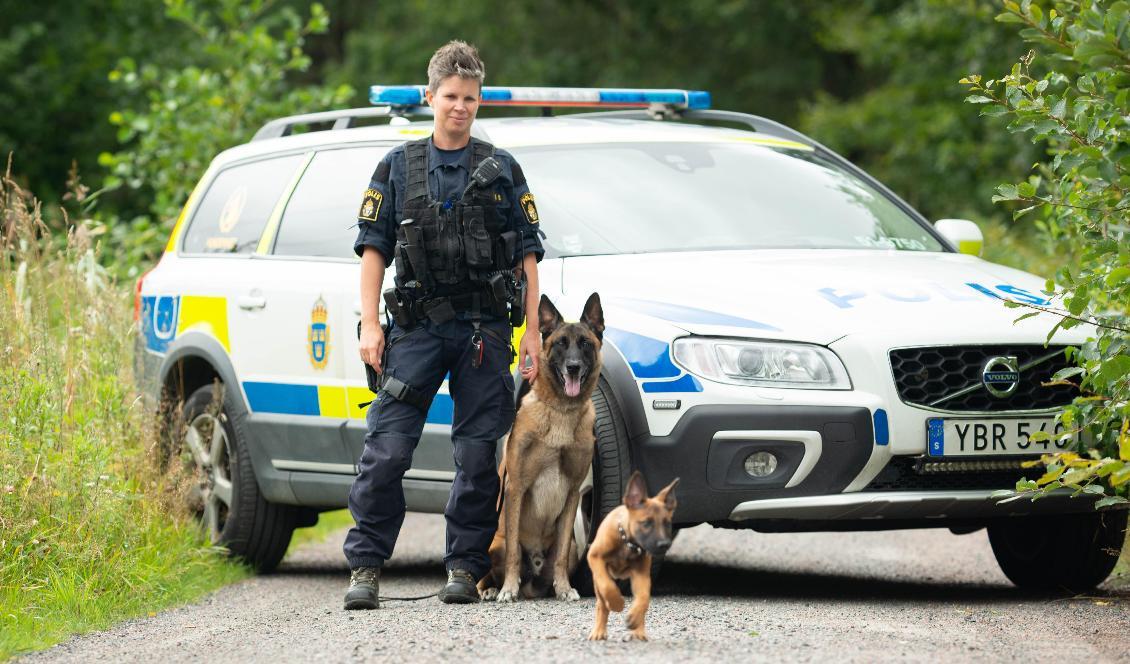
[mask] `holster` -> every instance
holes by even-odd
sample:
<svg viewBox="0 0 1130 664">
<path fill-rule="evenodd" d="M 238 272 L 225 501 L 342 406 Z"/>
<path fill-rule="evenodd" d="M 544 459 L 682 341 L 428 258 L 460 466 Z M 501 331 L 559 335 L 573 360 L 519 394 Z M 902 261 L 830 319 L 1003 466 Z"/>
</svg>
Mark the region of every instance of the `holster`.
<svg viewBox="0 0 1130 664">
<path fill-rule="evenodd" d="M 385 308 L 388 313 L 397 324 L 404 329 L 408 329 L 414 326 L 416 322 L 416 318 L 410 306 L 401 297 L 399 291 L 395 288 L 385 289 L 382 295 L 385 302 Z"/>
<path fill-rule="evenodd" d="M 370 391 L 376 394 L 383 390 L 395 399 L 416 407 L 426 413 L 430 407 L 430 399 L 426 398 L 423 393 L 406 383 L 385 372 L 387 355 L 393 343 L 389 338 L 390 326 L 386 323 L 381 325 L 386 340 L 380 363 L 383 372 L 379 375 L 371 365 L 364 363 L 367 385 Z M 359 340 L 361 331 L 361 323 L 358 321 L 357 334 Z M 371 405 L 372 401 L 358 405 L 361 408 Z"/>
<path fill-rule="evenodd" d="M 363 362 L 366 374 L 367 386 L 371 392 L 375 393 L 381 388 L 381 377 L 371 365 Z M 388 349 L 387 336 L 389 333 L 389 328 L 387 324 L 381 324 L 382 333 L 385 335 L 386 341 L 385 347 L 381 359 L 380 364 L 383 370 Z M 357 325 L 357 336 L 360 340 L 361 330 L 361 322 L 359 321 Z M 361 408 L 370 404 L 361 404 Z"/>
</svg>

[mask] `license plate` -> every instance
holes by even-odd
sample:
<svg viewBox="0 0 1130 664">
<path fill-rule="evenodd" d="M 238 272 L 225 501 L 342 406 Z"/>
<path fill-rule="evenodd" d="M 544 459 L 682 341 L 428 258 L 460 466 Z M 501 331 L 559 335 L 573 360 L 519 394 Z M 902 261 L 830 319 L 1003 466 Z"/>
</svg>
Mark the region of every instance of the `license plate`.
<svg viewBox="0 0 1130 664">
<path fill-rule="evenodd" d="M 1034 455 L 1065 450 L 1074 447 L 1076 436 L 1063 441 L 1056 440 L 1056 436 L 1064 431 L 1064 425 L 1056 423 L 1054 418 L 996 419 L 969 419 L 931 418 L 927 421 L 928 456 L 981 456 Z M 1052 435 L 1049 440 L 1031 441 L 1030 435 L 1041 430 Z"/>
</svg>

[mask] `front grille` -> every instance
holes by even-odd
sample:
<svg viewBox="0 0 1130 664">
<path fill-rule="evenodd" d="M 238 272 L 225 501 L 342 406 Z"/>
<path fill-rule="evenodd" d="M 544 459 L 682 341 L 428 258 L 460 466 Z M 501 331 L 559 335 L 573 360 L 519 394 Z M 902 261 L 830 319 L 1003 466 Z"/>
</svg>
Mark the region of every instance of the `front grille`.
<svg viewBox="0 0 1130 664">
<path fill-rule="evenodd" d="M 993 460 L 992 466 L 1004 466 L 1009 462 L 1014 467 L 996 468 L 989 470 L 950 471 L 934 469 L 930 460 L 919 457 L 894 457 L 863 491 L 891 491 L 930 490 L 983 490 L 1014 489 L 1016 481 L 1026 476 L 1032 478 L 1042 474 L 1041 468 L 1022 469 L 1019 464 L 1026 459 Z M 968 463 L 973 466 L 977 461 L 970 459 Z"/>
<path fill-rule="evenodd" d="M 889 354 L 894 378 L 900 399 L 908 404 L 958 412 L 969 411 L 992 412 L 1047 409 L 1066 406 L 1079 392 L 1070 386 L 1045 387 L 1040 384 L 1049 380 L 1059 370 L 1070 365 L 1064 356 L 1063 347 L 1046 347 L 1038 345 L 994 345 L 978 346 L 966 345 L 894 349 Z M 1012 394 L 1001 398 L 992 394 L 982 385 L 982 371 L 989 358 L 1016 356 L 1020 369 L 1019 384 Z M 971 386 L 976 387 L 966 394 L 937 403 L 941 399 Z M 1025 365 L 1047 358 L 1030 367 Z"/>
</svg>

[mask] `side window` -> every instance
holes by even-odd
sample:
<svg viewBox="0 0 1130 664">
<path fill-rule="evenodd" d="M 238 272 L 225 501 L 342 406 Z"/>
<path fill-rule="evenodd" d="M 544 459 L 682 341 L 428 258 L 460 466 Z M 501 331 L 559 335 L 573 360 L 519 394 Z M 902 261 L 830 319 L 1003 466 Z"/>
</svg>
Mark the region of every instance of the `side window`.
<svg viewBox="0 0 1130 664">
<path fill-rule="evenodd" d="M 305 171 L 298 185 L 287 204 L 278 233 L 273 253 L 278 255 L 355 258 L 353 243 L 357 235 L 357 212 L 364 192 L 379 161 L 388 150 L 389 146 L 367 146 L 363 147 L 326 150 L 317 153 Z"/>
<path fill-rule="evenodd" d="M 183 251 L 187 253 L 216 253 L 247 254 L 255 252 L 261 234 L 282 192 L 292 180 L 295 171 L 304 159 L 303 155 L 292 155 L 225 168 L 215 177 L 194 214 L 185 236 Z"/>
</svg>

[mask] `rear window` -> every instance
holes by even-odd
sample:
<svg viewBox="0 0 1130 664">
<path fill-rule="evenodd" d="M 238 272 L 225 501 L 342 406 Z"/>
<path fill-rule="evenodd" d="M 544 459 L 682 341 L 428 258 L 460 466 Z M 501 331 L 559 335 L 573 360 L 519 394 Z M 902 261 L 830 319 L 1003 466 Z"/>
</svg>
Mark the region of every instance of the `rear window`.
<svg viewBox="0 0 1130 664">
<path fill-rule="evenodd" d="M 356 259 L 353 246 L 357 233 L 357 214 L 363 194 L 379 161 L 388 150 L 388 146 L 367 146 L 320 151 L 315 155 L 287 204 L 278 233 L 273 253 L 277 255 L 347 258 Z"/>
<path fill-rule="evenodd" d="M 292 180 L 295 171 L 304 159 L 303 155 L 292 155 L 233 166 L 223 170 L 215 177 L 194 214 L 185 236 L 183 251 L 189 253 L 249 254 L 255 251 L 261 234 L 282 192 Z"/>
</svg>

